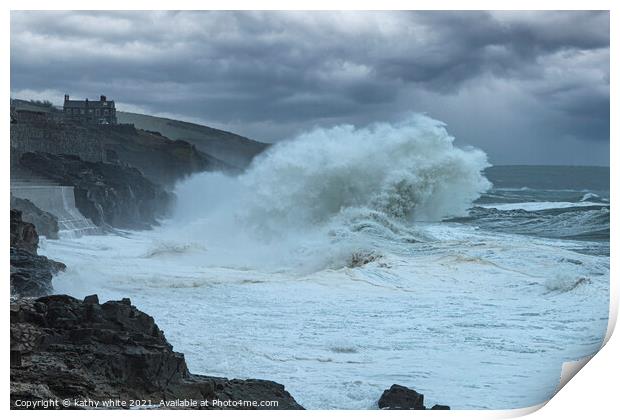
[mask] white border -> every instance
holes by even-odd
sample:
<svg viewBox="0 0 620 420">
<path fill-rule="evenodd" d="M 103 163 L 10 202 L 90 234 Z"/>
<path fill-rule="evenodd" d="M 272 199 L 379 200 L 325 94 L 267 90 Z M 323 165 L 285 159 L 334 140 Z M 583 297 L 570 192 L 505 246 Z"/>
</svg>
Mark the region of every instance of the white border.
<svg viewBox="0 0 620 420">
<path fill-rule="evenodd" d="M 570 381 L 541 411 L 539 406 L 515 410 L 486 411 L 414 412 L 392 411 L 310 411 L 294 414 L 295 417 L 364 418 L 407 418 L 416 417 L 440 419 L 445 418 L 477 419 L 494 418 L 511 418 L 534 412 L 530 417 L 537 419 L 557 418 L 570 419 L 582 419 L 586 416 L 603 419 L 615 417 L 618 411 L 615 401 L 617 392 L 615 388 L 618 378 L 618 357 L 620 346 L 617 337 L 611 337 L 617 318 L 618 302 L 618 272 L 615 259 L 618 239 L 614 226 L 618 211 L 615 206 L 611 206 L 612 222 L 611 238 L 612 260 L 610 277 L 611 286 L 610 322 L 606 337 L 606 346 L 582 369 L 576 380 Z M 380 2 L 358 1 L 296 1 L 293 7 L 290 1 L 275 0 L 256 2 L 238 0 L 214 1 L 179 0 L 172 2 L 138 0 L 130 1 L 108 0 L 105 9 L 124 10 L 174 9 L 179 10 L 217 9 L 224 10 L 250 9 L 273 10 L 279 9 L 324 10 L 356 9 L 361 10 L 469 10 L 611 10 L 611 75 L 618 75 L 618 69 L 615 48 L 619 23 L 614 6 L 619 2 L 596 0 L 584 1 L 532 0 L 480 1 L 428 1 L 384 0 Z M 2 70 L 4 101 L 3 111 L 6 117 L 9 113 L 10 81 L 9 55 L 10 51 L 10 10 L 77 9 L 103 9 L 103 3 L 88 3 L 74 0 L 49 2 L 39 1 L 8 1 L 8 8 L 2 10 L 2 43 L 5 60 Z M 253 417 L 266 419 L 291 417 L 292 412 L 223 412 L 173 411 L 162 410 L 158 411 L 91 411 L 87 415 L 97 417 L 147 416 L 163 418 L 201 416 L 224 418 Z M 6 212 L 9 208 L 9 118 L 2 120 L 2 130 L 5 149 L 0 158 L 5 191 L 1 198 Z M 616 139 L 610 142 L 611 195 L 615 197 L 618 189 L 620 172 L 614 167 L 618 160 L 617 125 L 612 117 L 611 122 L 611 138 Z M 7 411 L 9 406 L 9 338 L 8 323 L 6 318 L 1 330 L 5 378 L 3 386 L 6 403 L 2 406 Z M 86 413 L 66 411 L 58 412 L 23 412 L 11 411 L 11 416 L 22 418 L 36 418 L 44 415 L 53 418 L 82 416 Z M 8 240 L 4 240 L 1 251 L 5 269 L 4 284 L 4 303 L 9 301 L 8 273 L 9 259 Z M 617 90 L 614 76 L 611 77 L 611 115 L 617 115 Z M 8 238 L 8 213 L 2 228 L 2 238 Z M 5 307 L 4 314 L 9 314 Z"/>
</svg>

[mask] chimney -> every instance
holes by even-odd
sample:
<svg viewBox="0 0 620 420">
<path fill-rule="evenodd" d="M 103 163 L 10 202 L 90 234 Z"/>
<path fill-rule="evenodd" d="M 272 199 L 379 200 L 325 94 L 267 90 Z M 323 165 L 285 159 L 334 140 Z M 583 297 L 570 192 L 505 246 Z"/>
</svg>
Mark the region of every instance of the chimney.
<svg viewBox="0 0 620 420">
<path fill-rule="evenodd" d="M 64 100 L 67 101 L 69 101 L 69 95 L 67 94 L 64 95 Z"/>
<path fill-rule="evenodd" d="M 107 100 L 105 95 L 101 95 L 100 97 L 100 101 L 103 102 L 105 102 Z"/>
</svg>

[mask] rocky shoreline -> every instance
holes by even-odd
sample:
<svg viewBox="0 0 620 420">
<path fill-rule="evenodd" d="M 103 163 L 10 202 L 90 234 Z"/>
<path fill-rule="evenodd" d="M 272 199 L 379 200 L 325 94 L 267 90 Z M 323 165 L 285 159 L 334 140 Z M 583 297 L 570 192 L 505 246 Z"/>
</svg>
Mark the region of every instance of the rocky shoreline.
<svg viewBox="0 0 620 420">
<path fill-rule="evenodd" d="M 11 405 L 15 408 L 24 407 L 27 400 L 34 405 L 36 401 L 60 401 L 64 404 L 61 408 L 80 408 L 83 401 L 104 402 L 112 399 L 117 402 L 113 408 L 130 408 L 136 401 L 151 407 L 186 408 L 178 405 L 180 401 L 208 401 L 209 405 L 194 408 L 214 409 L 223 408 L 236 408 L 303 409 L 281 385 L 271 381 L 253 379 L 241 380 L 194 375 L 189 372 L 183 354 L 175 352 L 151 317 L 135 308 L 128 299 L 100 304 L 96 295 L 80 300 L 64 295 L 52 295 L 36 299 L 22 298 L 11 301 Z M 238 401 L 246 402 L 240 407 L 233 404 Z"/>
<path fill-rule="evenodd" d="M 241 380 L 195 375 L 189 372 L 183 354 L 175 352 L 151 317 L 135 308 L 128 299 L 100 304 L 96 294 L 81 300 L 65 295 L 52 295 L 52 276 L 65 268 L 64 264 L 49 259 L 38 254 L 39 237 L 34 225 L 23 220 L 21 211 L 11 208 L 10 241 L 11 286 L 10 323 L 10 387 L 11 409 L 61 408 L 105 408 L 127 408 L 142 406 L 154 408 L 251 409 L 303 409 L 285 389 L 283 385 L 271 381 L 255 379 Z"/>
<path fill-rule="evenodd" d="M 152 317 L 137 309 L 128 298 L 101 303 L 95 294 L 81 300 L 65 295 L 52 295 L 52 276 L 65 268 L 63 264 L 38 255 L 38 235 L 33 224 L 23 221 L 20 210 L 11 209 L 10 391 L 11 409 L 128 409 L 132 408 L 167 409 L 303 409 L 280 383 L 259 379 L 231 379 L 192 374 L 188 370 L 183 354 L 175 352 Z M 424 396 L 411 389 L 396 384 L 382 394 L 377 408 L 397 410 L 424 410 Z M 449 409 L 448 405 L 434 405 L 431 410 Z"/>
<path fill-rule="evenodd" d="M 254 379 L 240 380 L 193 374 L 189 372 L 183 354 L 176 352 L 151 317 L 133 306 L 129 298 L 101 303 L 95 294 L 81 300 L 65 295 L 51 295 L 38 298 L 13 298 L 10 305 L 11 363 L 11 408 L 103 409 L 132 408 L 165 409 L 274 409 L 296 410 L 303 409 L 281 384 L 267 380 Z M 394 385 L 382 394 L 378 402 L 378 408 L 392 410 L 426 410 L 424 396 L 411 389 L 398 385 Z M 446 405 L 434 405 L 430 410 L 450 410 Z"/>
</svg>

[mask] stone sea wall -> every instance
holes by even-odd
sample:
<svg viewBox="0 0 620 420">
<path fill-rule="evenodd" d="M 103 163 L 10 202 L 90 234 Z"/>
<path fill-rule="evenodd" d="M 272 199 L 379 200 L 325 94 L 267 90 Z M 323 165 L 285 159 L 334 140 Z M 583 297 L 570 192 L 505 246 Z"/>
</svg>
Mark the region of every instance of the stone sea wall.
<svg viewBox="0 0 620 420">
<path fill-rule="evenodd" d="M 46 123 L 17 123 L 11 124 L 10 131 L 10 139 L 11 149 L 19 155 L 26 152 L 32 152 L 37 151 L 55 154 L 65 154 L 70 153 L 78 156 L 82 159 L 88 161 L 103 161 L 105 157 L 104 147 L 102 143 L 88 135 L 88 130 L 78 126 L 72 126 L 69 130 L 62 124 L 51 122 Z"/>
</svg>

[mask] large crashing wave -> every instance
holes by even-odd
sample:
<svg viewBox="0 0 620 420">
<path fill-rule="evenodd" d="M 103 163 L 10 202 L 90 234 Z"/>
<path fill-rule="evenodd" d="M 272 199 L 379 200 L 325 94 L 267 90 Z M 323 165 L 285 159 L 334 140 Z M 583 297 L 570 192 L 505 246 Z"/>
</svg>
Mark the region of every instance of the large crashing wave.
<svg viewBox="0 0 620 420">
<path fill-rule="evenodd" d="M 178 199 L 177 220 L 197 220 L 192 229 L 212 238 L 216 236 L 228 241 L 237 236 L 282 240 L 302 233 L 306 235 L 320 231 L 328 233 L 367 230 L 382 235 L 400 234 L 416 221 L 438 221 L 444 218 L 464 215 L 474 200 L 490 187 L 490 183 L 480 172 L 489 165 L 485 153 L 474 148 L 462 149 L 455 146 L 443 123 L 422 115 L 414 115 L 399 123 L 378 123 L 365 128 L 343 125 L 327 129 L 320 128 L 273 146 L 256 159 L 245 173 L 236 177 L 228 177 L 221 174 L 200 174 L 181 184 L 177 190 Z"/>
<path fill-rule="evenodd" d="M 349 125 L 338 126 L 330 129 L 317 129 L 290 141 L 279 143 L 258 159 L 240 180 L 251 192 L 248 216 L 255 218 L 255 222 L 282 225 L 288 228 L 326 223 L 341 211 L 353 208 L 365 208 L 381 212 L 392 218 L 408 220 L 440 220 L 446 217 L 462 215 L 479 195 L 491 186 L 480 172 L 488 165 L 484 152 L 474 149 L 463 150 L 453 146 L 453 137 L 449 136 L 443 123 L 424 116 L 414 116 L 398 124 L 382 123 L 359 129 Z"/>
</svg>

